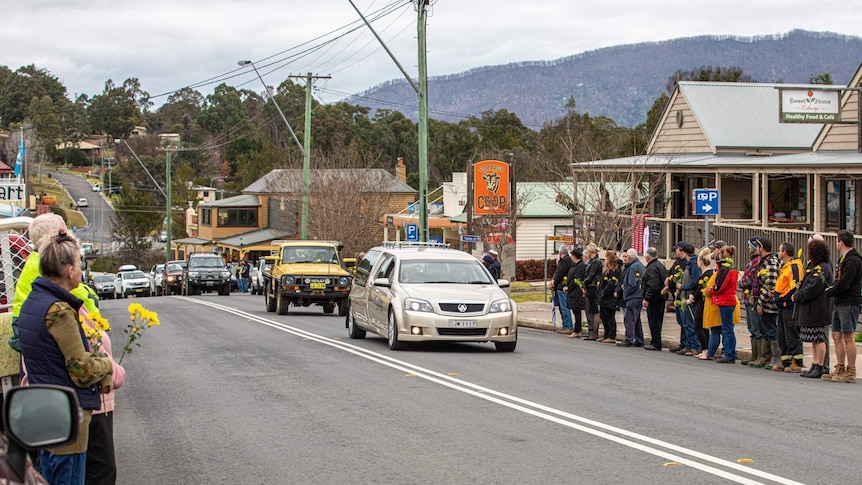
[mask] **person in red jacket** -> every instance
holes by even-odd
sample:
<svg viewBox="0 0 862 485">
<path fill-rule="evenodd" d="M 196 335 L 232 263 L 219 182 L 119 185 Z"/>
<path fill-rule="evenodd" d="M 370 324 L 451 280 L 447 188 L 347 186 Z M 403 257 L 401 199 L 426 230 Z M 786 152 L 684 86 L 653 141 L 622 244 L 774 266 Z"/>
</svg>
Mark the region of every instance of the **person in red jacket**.
<svg viewBox="0 0 862 485">
<path fill-rule="evenodd" d="M 738 305 L 738 300 L 736 296 L 736 291 L 738 279 L 738 272 L 734 266 L 735 246 L 725 246 L 722 253 L 723 258 L 717 262 L 718 270 L 714 286 L 710 288 L 710 292 L 713 304 L 719 307 L 724 351 L 724 356 L 714 361 L 718 363 L 736 363 L 736 342 L 734 330 L 734 312 Z"/>
</svg>

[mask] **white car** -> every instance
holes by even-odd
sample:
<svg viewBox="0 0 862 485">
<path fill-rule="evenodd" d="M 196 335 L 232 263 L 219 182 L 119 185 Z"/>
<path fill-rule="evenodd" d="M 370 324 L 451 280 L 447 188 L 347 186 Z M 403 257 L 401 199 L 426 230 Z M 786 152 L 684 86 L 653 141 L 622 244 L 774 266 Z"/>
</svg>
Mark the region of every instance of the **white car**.
<svg viewBox="0 0 862 485">
<path fill-rule="evenodd" d="M 99 184 L 93 184 L 92 187 L 92 192 L 101 192 L 101 188 Z"/>
<path fill-rule="evenodd" d="M 504 291 L 510 284 L 507 280 L 495 280 L 479 260 L 464 252 L 446 248 L 399 244 L 372 248 L 358 265 L 349 296 L 350 302 L 346 324 L 350 338 L 361 339 L 370 331 L 386 338 L 391 350 L 401 350 L 409 342 L 435 341 L 458 342 L 494 342 L 497 351 L 514 352 L 517 342 L 517 307 Z"/>
<path fill-rule="evenodd" d="M 86 207 L 90 204 L 88 204 L 88 200 L 85 198 L 79 198 L 77 201 L 77 206 L 80 207 Z"/>
<path fill-rule="evenodd" d="M 114 294 L 115 298 L 126 298 L 131 295 L 142 296 L 148 297 L 151 293 L 150 286 L 150 279 L 145 275 L 143 271 L 136 270 L 130 271 L 122 271 L 117 273 L 114 288 Z"/>
</svg>

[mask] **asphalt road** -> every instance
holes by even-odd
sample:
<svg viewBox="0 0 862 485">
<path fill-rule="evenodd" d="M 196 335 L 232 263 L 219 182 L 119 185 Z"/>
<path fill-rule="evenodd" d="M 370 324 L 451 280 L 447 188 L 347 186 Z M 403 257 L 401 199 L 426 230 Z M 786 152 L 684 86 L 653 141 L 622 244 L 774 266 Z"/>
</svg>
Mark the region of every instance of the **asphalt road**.
<svg viewBox="0 0 862 485">
<path fill-rule="evenodd" d="M 74 202 L 81 198 L 87 198 L 88 206 L 79 209 L 87 219 L 88 223 L 85 227 L 75 228 L 75 235 L 83 242 L 90 242 L 95 243 L 97 247 L 110 247 L 111 237 L 110 225 L 113 218 L 114 212 L 110 204 L 106 201 L 101 192 L 93 192 L 91 184 L 80 176 L 74 174 L 55 172 L 50 172 L 51 176 L 60 182 L 66 189 Z"/>
<path fill-rule="evenodd" d="M 157 297 L 134 300 L 159 314 L 162 326 L 149 329 L 136 350 L 125 358 L 127 384 L 117 392 L 114 425 L 120 484 L 188 483 L 317 484 L 352 483 L 417 484 L 437 483 L 598 484 L 637 483 L 857 483 L 862 426 L 858 385 L 828 383 L 738 366 L 701 362 L 674 355 L 570 339 L 541 330 L 521 329 L 515 353 L 497 353 L 489 343 L 418 346 L 402 352 L 390 351 L 380 336 L 349 341 L 342 317 L 325 315 L 316 307 L 282 316 L 264 312 L 263 297 L 235 293 L 230 296 Z M 121 353 L 130 300 L 102 301 L 102 311 L 111 323 L 115 357 Z"/>
</svg>

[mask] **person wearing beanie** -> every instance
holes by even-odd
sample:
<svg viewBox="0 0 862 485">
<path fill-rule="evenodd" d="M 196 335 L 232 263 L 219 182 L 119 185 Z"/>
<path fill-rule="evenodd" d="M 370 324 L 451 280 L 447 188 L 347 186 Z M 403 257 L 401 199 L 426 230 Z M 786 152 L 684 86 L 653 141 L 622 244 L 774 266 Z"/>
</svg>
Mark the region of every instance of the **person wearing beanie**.
<svg viewBox="0 0 862 485">
<path fill-rule="evenodd" d="M 774 297 L 776 284 L 781 264 L 778 255 L 772 252 L 772 241 L 765 237 L 759 236 L 753 242 L 760 260 L 756 275 L 759 285 L 757 298 L 755 302 L 756 311 L 761 317 L 761 330 L 762 339 L 760 345 L 760 357 L 755 361 L 749 363 L 750 367 L 761 368 L 780 364 L 780 352 L 777 333 L 777 323 L 778 309 Z"/>
<path fill-rule="evenodd" d="M 568 273 L 572 266 L 572 262 L 567 245 L 562 245 L 559 250 L 559 258 L 553 278 L 554 288 L 554 295 L 561 312 L 562 318 L 562 328 L 557 332 L 568 334 L 573 332 L 572 318 L 566 302 L 566 294 L 563 290 Z"/>
</svg>

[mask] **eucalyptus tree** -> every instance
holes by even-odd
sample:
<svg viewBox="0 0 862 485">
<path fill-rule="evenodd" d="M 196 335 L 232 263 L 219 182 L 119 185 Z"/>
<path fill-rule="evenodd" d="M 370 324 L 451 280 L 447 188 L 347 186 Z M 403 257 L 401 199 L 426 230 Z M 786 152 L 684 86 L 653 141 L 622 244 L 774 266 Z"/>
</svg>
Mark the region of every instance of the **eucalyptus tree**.
<svg viewBox="0 0 862 485">
<path fill-rule="evenodd" d="M 94 95 L 89 104 L 88 111 L 91 128 L 98 133 L 105 133 L 109 135 L 109 141 L 120 138 L 127 138 L 133 129 L 143 123 L 143 113 L 150 107 L 149 94 L 141 89 L 140 81 L 136 78 L 128 78 L 119 86 L 115 85 L 111 79 L 107 80 L 102 94 Z"/>
</svg>

